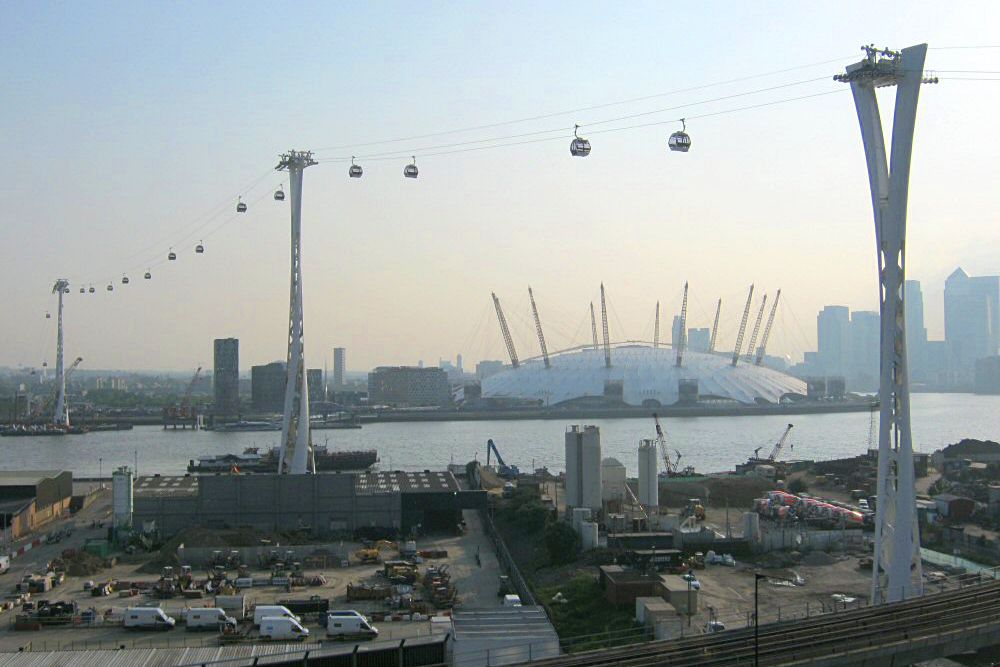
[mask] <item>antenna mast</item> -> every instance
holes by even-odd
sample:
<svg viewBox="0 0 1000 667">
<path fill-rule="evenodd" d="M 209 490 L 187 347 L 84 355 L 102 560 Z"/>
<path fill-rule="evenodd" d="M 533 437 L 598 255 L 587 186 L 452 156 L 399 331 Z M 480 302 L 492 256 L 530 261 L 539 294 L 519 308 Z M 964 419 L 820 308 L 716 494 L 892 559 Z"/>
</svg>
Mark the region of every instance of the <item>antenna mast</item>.
<svg viewBox="0 0 1000 667">
<path fill-rule="evenodd" d="M 550 368 L 550 361 L 538 312 L 531 287 L 528 286 L 529 298 L 537 334 L 544 362 L 544 365 L 546 369 Z"/>
<path fill-rule="evenodd" d="M 491 293 L 504 341 L 507 348 L 508 354 L 511 361 L 511 366 L 515 369 L 519 367 L 519 361 L 501 305 L 498 298 L 495 293 Z"/>
<path fill-rule="evenodd" d="M 741 322 L 736 343 L 734 349 L 731 365 L 735 367 L 738 363 L 743 340 L 750 311 L 753 293 L 755 285 L 751 285 Z"/>
</svg>

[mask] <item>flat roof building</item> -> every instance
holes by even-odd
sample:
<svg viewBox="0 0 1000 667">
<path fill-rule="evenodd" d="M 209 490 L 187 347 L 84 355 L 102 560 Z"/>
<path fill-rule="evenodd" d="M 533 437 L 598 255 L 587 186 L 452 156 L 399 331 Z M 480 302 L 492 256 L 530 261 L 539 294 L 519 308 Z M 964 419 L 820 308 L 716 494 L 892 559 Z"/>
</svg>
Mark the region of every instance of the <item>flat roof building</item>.
<svg viewBox="0 0 1000 667">
<path fill-rule="evenodd" d="M 214 400 L 214 413 L 220 415 L 235 415 L 239 413 L 239 340 L 234 338 L 227 338 L 214 340 L 213 382 Z"/>
<path fill-rule="evenodd" d="M 389 405 L 403 407 L 426 407 L 445 406 L 451 404 L 451 392 L 446 372 L 440 368 L 424 368 L 407 366 L 397 367 L 378 367 L 368 375 L 368 385 L 369 403 L 375 405 Z"/>
<path fill-rule="evenodd" d="M 251 371 L 251 398 L 254 411 L 277 413 L 283 412 L 286 374 L 286 366 L 284 362 L 277 361 L 266 365 L 252 366 Z"/>
</svg>

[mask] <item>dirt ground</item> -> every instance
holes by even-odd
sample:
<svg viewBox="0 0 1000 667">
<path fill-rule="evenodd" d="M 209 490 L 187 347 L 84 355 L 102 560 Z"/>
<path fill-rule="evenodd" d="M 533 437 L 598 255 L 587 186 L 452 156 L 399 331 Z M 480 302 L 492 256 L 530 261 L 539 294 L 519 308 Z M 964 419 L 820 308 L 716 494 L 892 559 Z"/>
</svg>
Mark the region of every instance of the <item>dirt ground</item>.
<svg viewBox="0 0 1000 667">
<path fill-rule="evenodd" d="M 500 599 L 496 596 L 500 571 L 498 562 L 476 512 L 468 510 L 465 514 L 467 529 L 465 535 L 433 535 L 417 540 L 417 549 L 445 549 L 448 553 L 448 558 L 428 560 L 420 567 L 421 574 L 427 565 L 447 564 L 459 597 L 458 607 L 476 608 L 500 606 Z M 0 612 L 0 651 L 16 651 L 30 643 L 33 650 L 130 646 L 188 646 L 219 645 L 214 632 L 187 632 L 180 628 L 162 633 L 127 631 L 118 626 L 82 628 L 61 626 L 34 632 L 13 631 L 14 611 Z M 170 599 L 157 600 L 143 596 L 122 598 L 115 596 L 93 597 L 83 587 L 86 580 L 103 581 L 111 579 L 152 581 L 158 577 L 139 571 L 154 555 L 132 557 L 95 575 L 68 578 L 62 585 L 34 599 L 75 600 L 81 610 L 93 607 L 101 614 L 108 609 L 121 610 L 129 606 L 159 605 L 171 616 L 179 618 L 186 606 L 207 606 L 212 598 L 197 600 Z M 324 586 L 298 589 L 290 593 L 278 587 L 249 588 L 244 593 L 257 604 L 269 604 L 283 598 L 308 598 L 314 594 L 332 600 L 333 609 L 355 609 L 366 614 L 390 609 L 381 601 L 346 602 L 347 584 L 365 581 L 386 581 L 374 575 L 381 567 L 373 565 L 352 565 L 346 568 L 328 568 L 321 572 L 328 581 Z M 107 519 L 110 512 L 108 497 L 72 518 L 46 527 L 46 531 L 71 523 L 77 526 L 71 539 L 34 549 L 12 563 L 11 572 L 0 576 L 0 589 L 6 597 L 24 574 L 41 571 L 45 564 L 66 548 L 79 548 L 85 539 L 103 536 L 106 529 L 90 529 L 90 522 L 95 519 Z M 380 630 L 379 640 L 429 635 L 431 631 L 430 621 L 388 621 L 373 624 Z M 323 630 L 315 624 L 306 624 L 313 639 L 323 639 Z M 344 542 L 344 551 L 351 553 L 362 545 Z M 252 570 L 253 576 L 262 577 L 269 573 L 263 570 Z M 396 554 L 385 552 L 388 559 Z"/>
</svg>

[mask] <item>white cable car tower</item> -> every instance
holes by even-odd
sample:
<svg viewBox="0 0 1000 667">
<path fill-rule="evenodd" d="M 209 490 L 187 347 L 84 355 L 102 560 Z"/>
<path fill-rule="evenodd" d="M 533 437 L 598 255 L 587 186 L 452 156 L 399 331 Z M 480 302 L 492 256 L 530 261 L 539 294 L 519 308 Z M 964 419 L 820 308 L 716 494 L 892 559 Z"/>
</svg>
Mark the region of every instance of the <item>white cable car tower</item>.
<svg viewBox="0 0 1000 667">
<path fill-rule="evenodd" d="M 69 423 L 68 408 L 65 395 L 66 388 L 64 368 L 64 344 L 63 321 L 63 295 L 68 292 L 68 281 L 64 279 L 58 279 L 52 289 L 52 293 L 58 293 L 57 328 L 56 372 L 56 400 L 52 423 L 56 425 L 68 427 Z"/>
<path fill-rule="evenodd" d="M 308 387 L 304 356 L 304 336 L 301 252 L 301 218 L 303 169 L 316 164 L 311 152 L 292 150 L 282 155 L 276 169 L 289 171 L 291 219 L 291 268 L 288 347 L 284 407 L 279 462 L 279 474 L 303 474 L 316 471 L 311 439 Z"/>
<path fill-rule="evenodd" d="M 860 124 L 865 151 L 874 214 L 880 287 L 880 419 L 876 518 L 872 592 L 872 603 L 901 601 L 923 593 L 918 524 L 916 518 L 915 494 L 904 318 L 905 240 L 908 185 L 914 128 L 920 85 L 936 81 L 922 76 L 927 46 L 921 43 L 898 52 L 865 47 L 866 59 L 846 68 L 846 73 L 834 79 L 850 84 Z M 875 88 L 896 85 L 890 158 L 888 164 L 885 143 Z"/>
</svg>

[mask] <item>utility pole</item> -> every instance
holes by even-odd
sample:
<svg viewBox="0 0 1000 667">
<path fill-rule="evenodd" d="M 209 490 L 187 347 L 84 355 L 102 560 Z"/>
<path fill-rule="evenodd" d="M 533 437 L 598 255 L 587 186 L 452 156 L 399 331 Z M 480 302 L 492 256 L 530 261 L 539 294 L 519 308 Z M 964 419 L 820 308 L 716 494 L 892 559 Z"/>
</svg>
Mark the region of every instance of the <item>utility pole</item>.
<svg viewBox="0 0 1000 667">
<path fill-rule="evenodd" d="M 291 267 L 288 345 L 285 394 L 279 464 L 279 474 L 303 474 L 315 471 L 311 440 L 308 387 L 304 356 L 304 315 L 302 278 L 301 225 L 303 169 L 316 164 L 311 152 L 291 150 L 281 156 L 276 170 L 289 172 L 291 224 Z"/>
</svg>

